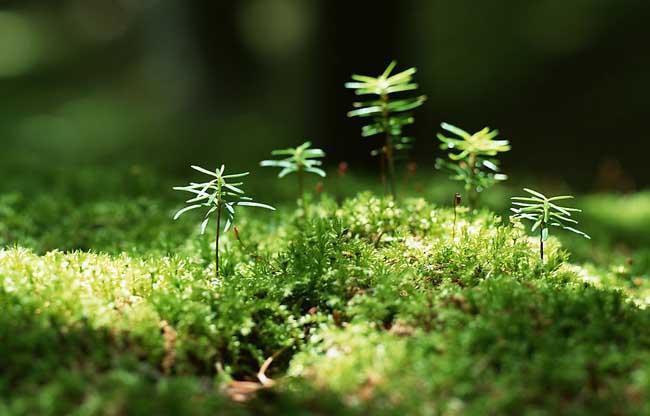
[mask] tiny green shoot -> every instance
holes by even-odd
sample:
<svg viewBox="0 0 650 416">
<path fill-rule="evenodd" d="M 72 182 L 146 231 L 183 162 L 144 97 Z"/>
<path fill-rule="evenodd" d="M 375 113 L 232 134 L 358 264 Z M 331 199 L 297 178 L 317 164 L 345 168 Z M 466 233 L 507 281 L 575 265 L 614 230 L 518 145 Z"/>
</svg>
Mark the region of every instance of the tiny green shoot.
<svg viewBox="0 0 650 416">
<path fill-rule="evenodd" d="M 347 112 L 348 117 L 354 117 L 369 118 L 370 120 L 362 129 L 362 137 L 368 137 L 383 134 L 384 142 L 382 146 L 371 151 L 371 155 L 380 157 L 381 176 L 385 194 L 387 191 L 389 182 L 391 195 L 396 196 L 395 173 L 395 159 L 402 153 L 410 148 L 414 138 L 403 136 L 402 130 L 405 125 L 413 124 L 414 120 L 411 111 L 422 105 L 427 97 L 421 96 L 394 99 L 391 94 L 414 90 L 418 88 L 417 84 L 413 82 L 413 76 L 416 72 L 416 68 L 410 68 L 397 74 L 391 75 L 396 65 L 396 61 L 392 61 L 381 75 L 376 77 L 355 74 L 351 76 L 353 81 L 345 84 L 345 88 L 354 89 L 356 95 L 377 95 L 378 99 L 353 103 L 354 110 Z"/>
<path fill-rule="evenodd" d="M 256 202 L 249 197 L 245 196 L 245 192 L 240 187 L 244 182 L 231 182 L 231 180 L 247 176 L 250 172 L 224 175 L 225 165 L 213 171 L 193 165 L 192 168 L 211 177 L 209 181 L 198 183 L 191 182 L 188 186 L 176 187 L 172 189 L 191 193 L 194 196 L 185 202 L 189 205 L 179 210 L 174 217 L 174 221 L 185 213 L 195 209 L 207 208 L 201 227 L 201 234 L 204 234 L 211 216 L 216 213 L 216 235 L 215 250 L 216 276 L 219 277 L 219 244 L 222 214 L 224 210 L 227 216 L 224 228 L 224 232 L 228 231 L 234 221 L 235 215 L 235 208 L 239 206 L 257 207 L 272 210 L 276 210 L 272 206 Z"/>
<path fill-rule="evenodd" d="M 449 162 L 440 158 L 436 159 L 436 168 L 451 173 L 451 179 L 463 182 L 470 208 L 476 208 L 479 194 L 499 181 L 507 180 L 507 176 L 500 173 L 499 162 L 495 157 L 499 153 L 507 152 L 511 149 L 508 140 L 495 140 L 498 135 L 498 130 L 491 130 L 487 127 L 473 134 L 467 132 L 457 127 L 447 123 L 441 123 L 442 129 L 455 134 L 458 138 L 447 137 L 440 133 L 436 136 L 441 143 L 440 148 L 448 151 Z"/>
<path fill-rule="evenodd" d="M 539 192 L 528 188 L 523 189 L 532 196 L 526 197 L 512 197 L 512 204 L 516 206 L 510 210 L 515 213 L 512 218 L 517 220 L 524 219 L 533 221 L 531 232 L 539 229 L 540 235 L 540 257 L 543 263 L 544 257 L 544 243 L 548 238 L 550 226 L 555 226 L 578 234 L 588 239 L 592 238 L 583 232 L 565 224 L 578 224 L 578 222 L 571 218 L 573 212 L 581 212 L 581 209 L 564 207 L 554 203 L 562 200 L 573 199 L 572 195 L 566 195 L 551 197 L 549 198 Z"/>
<path fill-rule="evenodd" d="M 292 173 L 296 173 L 298 178 L 298 185 L 299 197 L 302 202 L 304 212 L 307 213 L 307 204 L 305 199 L 304 184 L 304 177 L 305 173 L 311 173 L 322 177 L 326 177 L 325 171 L 320 168 L 322 161 L 317 159 L 325 157 L 325 152 L 321 149 L 311 147 L 311 142 L 308 141 L 297 147 L 292 148 L 273 150 L 270 155 L 277 156 L 286 156 L 285 158 L 277 160 L 267 160 L 261 161 L 260 166 L 281 168 L 278 177 L 282 178 Z"/>
</svg>

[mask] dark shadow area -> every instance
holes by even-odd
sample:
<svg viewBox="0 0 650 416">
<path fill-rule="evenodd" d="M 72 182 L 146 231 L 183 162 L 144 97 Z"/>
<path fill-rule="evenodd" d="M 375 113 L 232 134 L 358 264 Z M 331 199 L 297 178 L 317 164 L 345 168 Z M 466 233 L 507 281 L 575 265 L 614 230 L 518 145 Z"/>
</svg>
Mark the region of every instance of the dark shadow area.
<svg viewBox="0 0 650 416">
<path fill-rule="evenodd" d="M 481 4 L 469 1 L 360 1 L 344 4 L 325 1 L 251 0 L 236 2 L 191 1 L 187 2 L 82 0 L 48 3 L 33 1 L 4 1 L 0 9 L 0 86 L 4 94 L 0 109 L 0 134 L 4 159 L 9 158 L 27 172 L 30 166 L 54 165 L 72 168 L 93 163 L 120 168 L 129 163 L 153 165 L 160 173 L 181 172 L 190 162 L 228 163 L 235 169 L 251 169 L 275 147 L 298 144 L 308 137 L 328 152 L 331 167 L 343 159 L 360 168 L 374 169 L 375 163 L 368 155 L 372 139 L 359 138 L 360 122 L 345 118 L 355 96 L 342 86 L 353 72 L 378 75 L 392 58 L 403 68 L 417 66 L 420 91 L 430 97 L 408 131 L 418 139 L 413 157 L 425 170 L 432 169 L 434 157 L 439 154 L 434 140 L 440 121 L 450 121 L 474 132 L 486 125 L 499 129 L 511 141 L 514 149 L 504 159 L 504 169 L 535 177 L 560 178 L 581 190 L 632 190 L 650 185 L 645 165 L 648 142 L 645 138 L 646 91 L 650 88 L 650 55 L 645 54 L 650 4 L 639 0 L 521 2 L 505 0 Z"/>
</svg>

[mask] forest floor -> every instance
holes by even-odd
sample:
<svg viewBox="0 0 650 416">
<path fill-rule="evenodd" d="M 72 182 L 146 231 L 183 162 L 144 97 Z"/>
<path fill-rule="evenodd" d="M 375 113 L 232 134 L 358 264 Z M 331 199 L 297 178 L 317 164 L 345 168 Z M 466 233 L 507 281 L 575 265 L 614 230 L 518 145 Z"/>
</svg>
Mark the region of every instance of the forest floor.
<svg viewBox="0 0 650 416">
<path fill-rule="evenodd" d="M 241 242 L 230 232 L 222 236 L 220 276 L 215 273 L 214 233 L 199 235 L 199 215 L 188 214 L 177 221 L 170 220 L 184 198 L 167 184 L 135 171 L 124 177 L 90 171 L 53 184 L 5 183 L 0 189 L 0 415 L 65 414 L 191 414 L 388 414 L 456 415 L 461 414 L 650 414 L 650 217 L 650 193 L 585 195 L 576 199 L 582 229 L 592 235 L 593 241 L 561 233 L 550 238 L 545 263 L 539 260 L 538 239 L 506 216 L 510 196 L 522 193 L 504 186 L 485 196 L 485 207 L 473 212 L 461 207 L 455 226 L 451 186 L 422 182 L 422 193 L 408 192 L 396 201 L 362 189 L 362 180 L 341 178 L 311 201 L 307 216 L 287 197 L 274 212 L 244 208 L 236 216 Z M 266 203 L 263 187 L 254 188 L 256 200 Z"/>
</svg>

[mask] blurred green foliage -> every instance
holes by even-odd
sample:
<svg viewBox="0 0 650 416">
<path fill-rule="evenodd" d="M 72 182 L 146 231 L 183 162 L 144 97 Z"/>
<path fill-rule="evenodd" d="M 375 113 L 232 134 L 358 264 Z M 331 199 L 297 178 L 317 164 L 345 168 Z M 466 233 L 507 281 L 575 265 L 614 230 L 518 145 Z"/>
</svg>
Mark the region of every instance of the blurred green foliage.
<svg viewBox="0 0 650 416">
<path fill-rule="evenodd" d="M 427 160 L 434 146 L 427 139 L 442 119 L 474 129 L 489 122 L 508 127 L 503 133 L 517 141 L 517 152 L 504 158 L 509 171 L 545 172 L 550 164 L 559 171 L 572 170 L 570 182 L 585 189 L 595 186 L 626 188 L 648 184 L 642 153 L 619 145 L 611 137 L 637 137 L 642 125 L 650 57 L 641 53 L 650 6 L 638 0 L 572 1 L 551 0 L 534 3 L 506 0 L 478 5 L 466 0 L 402 1 L 399 8 L 373 6 L 373 20 L 358 19 L 367 11 L 363 1 L 342 9 L 328 1 L 254 0 L 227 3 L 106 0 L 51 2 L 27 0 L 3 2 L 0 8 L 0 84 L 4 98 L 0 106 L 0 135 L 3 159 L 24 159 L 35 164 L 77 166 L 81 163 L 152 162 L 160 172 L 180 171 L 190 163 L 213 165 L 211 150 L 228 149 L 218 159 L 242 161 L 231 168 L 242 171 L 273 149 L 291 144 L 291 138 L 308 135 L 331 156 L 329 162 L 344 160 L 367 166 L 368 143 L 354 141 L 358 125 L 339 116 L 350 100 L 341 86 L 352 69 L 371 74 L 389 57 L 418 67 L 420 88 L 430 97 L 410 135 L 420 138 L 416 160 Z M 373 33 L 373 42 L 361 48 L 353 41 L 361 33 Z M 611 168 L 612 162 L 621 168 L 615 173 Z"/>
</svg>

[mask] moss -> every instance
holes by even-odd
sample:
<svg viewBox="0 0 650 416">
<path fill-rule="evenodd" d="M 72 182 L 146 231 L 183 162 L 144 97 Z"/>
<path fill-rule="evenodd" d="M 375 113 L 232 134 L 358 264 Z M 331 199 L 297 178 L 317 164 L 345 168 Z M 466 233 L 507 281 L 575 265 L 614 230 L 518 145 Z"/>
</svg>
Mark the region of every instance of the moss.
<svg viewBox="0 0 650 416">
<path fill-rule="evenodd" d="M 624 252 L 580 264 L 571 262 L 559 239 L 551 238 L 546 264 L 539 263 L 535 240 L 490 211 L 462 212 L 452 233 L 453 211 L 419 198 L 406 198 L 398 202 L 365 192 L 340 203 L 325 195 L 311 205 L 308 222 L 286 204 L 274 216 L 243 211 L 238 228 L 249 251 L 244 251 L 231 233 L 223 237 L 222 277 L 215 280 L 211 237 L 199 235 L 193 219 L 169 220 L 177 204 L 143 192 L 139 198 L 124 196 L 109 199 L 86 189 L 83 200 L 54 188 L 26 202 L 24 194 L 13 192 L 0 195 L 0 309 L 0 397 L 0 412 L 10 414 L 281 414 L 612 414 L 646 413 L 650 383 L 649 287 L 647 253 L 638 249 L 628 262 Z M 267 374 L 278 381 L 275 387 L 243 405 L 233 403 L 222 394 L 229 380 L 253 380 L 263 360 L 275 354 L 276 358 Z"/>
</svg>

